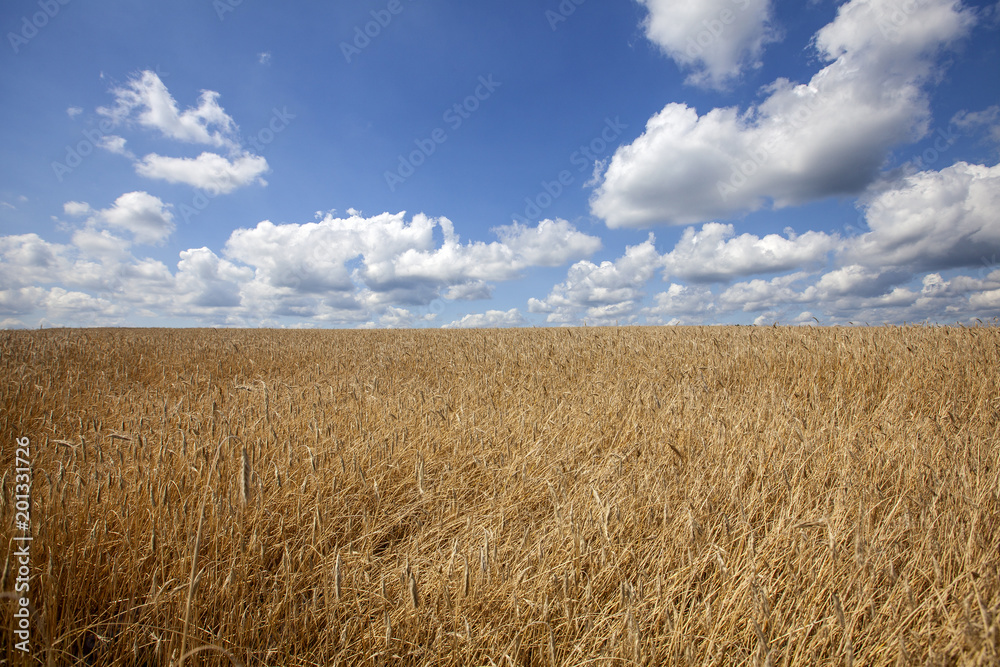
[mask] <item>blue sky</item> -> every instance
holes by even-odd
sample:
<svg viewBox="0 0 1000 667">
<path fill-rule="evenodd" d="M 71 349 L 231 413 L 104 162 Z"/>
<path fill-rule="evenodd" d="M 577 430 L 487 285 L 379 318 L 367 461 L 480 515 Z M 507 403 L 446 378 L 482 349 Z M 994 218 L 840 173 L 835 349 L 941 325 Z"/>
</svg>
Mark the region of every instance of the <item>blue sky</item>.
<svg viewBox="0 0 1000 667">
<path fill-rule="evenodd" d="M 417 0 L 269 3 L 258 0 L 179 0 L 165 4 L 93 0 L 13 0 L 0 7 L 0 133 L 0 326 L 464 327 L 628 324 L 970 322 L 1000 317 L 1000 3 L 944 0 L 784 1 L 772 0 L 563 0 L 484 2 Z"/>
</svg>

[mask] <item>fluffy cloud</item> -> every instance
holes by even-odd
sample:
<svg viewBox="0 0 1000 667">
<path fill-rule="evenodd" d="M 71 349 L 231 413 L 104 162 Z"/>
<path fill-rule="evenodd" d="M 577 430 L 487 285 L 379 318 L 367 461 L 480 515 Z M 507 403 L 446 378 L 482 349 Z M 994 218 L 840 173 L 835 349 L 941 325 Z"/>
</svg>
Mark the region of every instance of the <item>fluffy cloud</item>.
<svg viewBox="0 0 1000 667">
<path fill-rule="evenodd" d="M 925 171 L 909 176 L 875 197 L 867 207 L 866 215 L 870 232 L 856 238 L 846 255 L 851 261 L 868 266 L 900 267 L 915 271 L 923 271 L 982 265 L 985 259 L 996 257 L 1000 250 L 1000 165 L 989 167 L 959 162 L 940 171 Z"/>
<path fill-rule="evenodd" d="M 219 93 L 207 90 L 201 92 L 198 105 L 180 112 L 176 101 L 156 73 L 151 71 L 145 71 L 131 79 L 124 85 L 111 90 L 116 100 L 114 106 L 98 108 L 98 112 L 117 124 L 134 120 L 144 127 L 157 130 L 165 137 L 189 143 L 203 144 L 234 149 L 238 147 L 238 128 L 233 120 L 219 104 Z"/>
<path fill-rule="evenodd" d="M 617 321 L 632 321 L 644 295 L 644 286 L 653 276 L 663 260 L 654 248 L 654 238 L 651 233 L 648 239 L 640 245 L 627 247 L 624 255 L 613 262 L 605 261 L 598 265 L 588 261 L 580 261 L 570 267 L 565 281 L 555 286 L 544 300 L 533 298 L 529 300 L 529 311 L 533 313 L 545 313 L 549 323 L 572 323 L 584 318 L 595 324 L 605 324 Z"/>
<path fill-rule="evenodd" d="M 639 0 L 650 11 L 644 23 L 645 35 L 681 66 L 695 70 L 688 78 L 689 83 L 719 87 L 740 74 L 746 66 L 757 67 L 765 44 L 776 39 L 776 34 L 771 25 L 771 0 Z"/>
<path fill-rule="evenodd" d="M 692 228 L 687 228 L 673 250 L 664 257 L 665 274 L 682 277 L 695 282 L 717 282 L 726 281 L 734 277 L 781 272 L 809 266 L 825 266 L 827 255 L 840 244 L 839 237 L 811 231 L 799 236 L 789 232 L 787 238 L 773 234 L 762 237 L 746 233 L 736 236 L 732 224 L 707 223 L 697 232 Z"/>
<path fill-rule="evenodd" d="M 601 240 L 597 237 L 588 235 L 577 230 L 567 220 L 552 220 L 546 219 L 538 223 L 536 227 L 530 228 L 516 222 L 504 227 L 499 227 L 494 230 L 504 245 L 511 249 L 526 265 L 541 266 L 559 266 L 576 259 L 590 255 L 601 249 Z"/>
<path fill-rule="evenodd" d="M 700 286 L 690 286 L 672 283 L 666 291 L 654 295 L 654 306 L 641 310 L 647 322 L 653 324 L 678 324 L 696 322 L 700 322 L 715 310 L 714 295 L 708 287 Z"/>
<path fill-rule="evenodd" d="M 750 312 L 765 310 L 772 310 L 780 306 L 809 300 L 795 289 L 795 284 L 807 276 L 803 273 L 795 273 L 789 275 L 777 277 L 770 280 L 756 279 L 735 284 L 721 293 L 718 299 L 720 309 L 724 311 L 739 310 Z"/>
<path fill-rule="evenodd" d="M 769 86 L 761 104 L 741 112 L 734 108 L 716 108 L 701 116 L 686 104 L 670 103 L 648 121 L 644 133 L 631 144 L 617 149 L 591 201 L 592 212 L 613 227 L 642 227 L 660 224 L 689 224 L 773 206 L 785 207 L 833 195 L 860 193 L 876 178 L 891 148 L 926 134 L 929 116 L 928 101 L 921 87 L 933 72 L 933 58 L 939 50 L 967 34 L 975 15 L 951 0 L 931 0 L 906 6 L 913 11 L 901 14 L 893 0 L 854 0 L 840 7 L 836 19 L 817 33 L 814 41 L 819 57 L 831 63 L 814 75 L 808 84 L 794 84 L 781 78 Z"/>
<path fill-rule="evenodd" d="M 110 208 L 95 212 L 95 221 L 100 220 L 112 227 L 130 232 L 137 243 L 153 244 L 161 242 L 171 234 L 175 227 L 172 213 L 168 210 L 168 206 L 158 198 L 145 192 L 139 191 L 122 194 Z"/>
<path fill-rule="evenodd" d="M 245 153 L 231 160 L 214 153 L 203 152 L 196 158 L 184 158 L 164 157 L 154 153 L 147 156 L 135 164 L 137 173 L 148 178 L 159 179 L 172 183 L 183 183 L 216 194 L 227 194 L 238 188 L 255 183 L 266 186 L 266 182 L 261 176 L 269 170 L 268 164 L 265 158 Z"/>
<path fill-rule="evenodd" d="M 356 214 L 344 219 L 329 215 L 316 223 L 277 225 L 265 220 L 252 229 L 236 230 L 223 249 L 226 257 L 254 267 L 256 288 L 275 297 L 328 294 L 332 292 L 351 293 L 358 289 L 359 299 L 370 306 L 403 305 L 424 305 L 441 296 L 454 299 L 485 298 L 491 294 L 490 281 L 510 281 L 532 266 L 552 266 L 588 255 L 600 247 L 600 240 L 582 233 L 565 221 L 543 221 L 533 228 L 515 224 L 495 229 L 500 242 L 462 242 L 448 218 L 432 218 L 418 213 L 407 223 L 404 213 L 384 214 L 365 219 Z"/>
<path fill-rule="evenodd" d="M 236 123 L 219 104 L 219 93 L 212 91 L 202 91 L 198 105 L 181 111 L 177 103 L 156 73 L 146 70 L 123 85 L 112 90 L 116 102 L 111 106 L 98 108 L 98 113 L 106 117 L 114 126 L 133 123 L 159 132 L 162 136 L 178 141 L 227 149 L 228 157 L 207 150 L 196 157 L 172 157 L 151 153 L 139 160 L 126 148 L 126 139 L 115 134 L 101 138 L 100 146 L 106 150 L 133 159 L 136 172 L 144 177 L 189 185 L 216 194 L 226 194 L 250 184 L 267 185 L 262 176 L 270 170 L 266 159 L 248 152 L 242 148 Z"/>
<path fill-rule="evenodd" d="M 228 261 L 220 258 L 207 248 L 203 248 L 181 251 L 176 278 L 177 293 L 182 296 L 183 302 L 192 306 L 205 309 L 235 308 L 241 305 L 241 286 L 252 279 L 253 271 L 247 267 L 239 267 Z"/>
<path fill-rule="evenodd" d="M 443 328 L 482 328 L 487 327 L 492 328 L 518 326 L 526 323 L 526 321 L 516 307 L 507 311 L 491 310 L 478 314 L 469 314 L 460 319 L 445 325 Z"/>
<path fill-rule="evenodd" d="M 70 265 L 67 255 L 68 247 L 50 243 L 33 233 L 20 235 L 0 236 L 0 289 L 9 290 L 49 283 L 53 277 L 62 276 Z M 15 299 L 14 294 L 9 293 L 7 299 Z M 11 305 L 8 312 L 15 310 Z"/>
</svg>

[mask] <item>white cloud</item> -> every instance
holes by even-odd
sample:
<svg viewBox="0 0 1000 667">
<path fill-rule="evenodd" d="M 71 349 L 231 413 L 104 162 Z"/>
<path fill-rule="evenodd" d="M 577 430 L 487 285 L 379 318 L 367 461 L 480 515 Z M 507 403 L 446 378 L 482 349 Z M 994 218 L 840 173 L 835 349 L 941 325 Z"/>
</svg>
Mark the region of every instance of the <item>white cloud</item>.
<svg viewBox="0 0 1000 667">
<path fill-rule="evenodd" d="M 580 232 L 569 221 L 545 219 L 539 222 L 535 228 L 529 228 L 516 222 L 508 226 L 499 227 L 494 230 L 502 243 L 513 251 L 525 265 L 544 266 L 558 266 L 572 260 L 591 255 L 601 249 L 601 240 L 597 237 Z"/>
<path fill-rule="evenodd" d="M 531 266 L 550 266 L 580 258 L 599 246 L 599 239 L 581 233 L 564 221 L 544 221 L 534 228 L 516 225 L 495 228 L 500 242 L 462 242 L 448 218 L 430 218 L 420 213 L 407 222 L 404 213 L 379 215 L 363 219 L 356 211 L 348 219 L 328 215 L 316 223 L 276 225 L 266 220 L 253 228 L 234 231 L 223 250 L 226 257 L 254 268 L 254 281 L 244 289 L 250 301 L 274 310 L 294 305 L 301 312 L 319 313 L 327 307 L 339 317 L 366 308 L 380 313 L 388 307 L 424 306 L 441 297 L 458 300 L 491 298 L 493 288 L 490 282 L 516 279 Z"/>
<path fill-rule="evenodd" d="M 258 54 L 258 60 L 259 64 L 267 66 L 270 65 L 272 58 L 271 52 L 262 52 Z"/>
<path fill-rule="evenodd" d="M 779 79 L 765 89 L 767 97 L 758 105 L 741 112 L 734 108 L 718 108 L 701 115 L 685 104 L 670 103 L 648 121 L 644 133 L 631 144 L 617 149 L 591 201 L 591 210 L 611 227 L 642 227 L 660 224 L 689 224 L 761 209 L 766 206 L 783 207 L 835 195 L 860 193 L 874 180 L 893 146 L 919 138 L 927 132 L 929 114 L 927 96 L 920 88 L 933 72 L 932 59 L 940 49 L 967 34 L 975 15 L 951 0 L 927 0 L 912 6 L 913 11 L 886 27 L 896 6 L 892 0 L 853 0 L 839 8 L 837 18 L 816 34 L 815 46 L 820 56 L 831 63 L 802 85 Z"/>
<path fill-rule="evenodd" d="M 771 0 L 639 0 L 650 11 L 644 23 L 645 35 L 681 66 L 695 70 L 688 78 L 689 83 L 719 87 L 740 74 L 747 67 L 758 67 L 765 44 L 778 38 L 771 24 Z"/>
<path fill-rule="evenodd" d="M 823 274 L 813 287 L 815 293 L 821 300 L 828 301 L 843 297 L 875 297 L 885 293 L 894 286 L 909 279 L 911 274 L 888 271 L 876 268 L 870 268 L 855 264 L 839 268 Z"/>
<path fill-rule="evenodd" d="M 867 207 L 866 216 L 870 232 L 854 239 L 845 254 L 847 260 L 870 267 L 901 267 L 915 272 L 982 265 L 985 258 L 995 257 L 1000 251 L 1000 165 L 989 167 L 959 162 L 940 171 L 924 171 L 904 178 L 893 187 L 877 195 Z"/>
<path fill-rule="evenodd" d="M 83 113 L 84 110 L 80 107 L 75 106 L 71 106 L 66 109 L 67 114 L 70 118 L 74 118 L 79 115 Z"/>
<path fill-rule="evenodd" d="M 0 236 L 0 289 L 6 290 L 50 283 L 62 277 L 68 265 L 66 246 L 50 243 L 33 233 L 18 235 Z"/>
<path fill-rule="evenodd" d="M 984 316 L 988 316 L 993 313 L 1000 313 L 1000 289 L 996 289 L 972 295 L 970 298 L 970 306 L 981 311 Z"/>
<path fill-rule="evenodd" d="M 739 310 L 750 312 L 773 309 L 788 304 L 802 303 L 808 300 L 793 286 L 807 276 L 802 273 L 796 273 L 785 276 L 780 276 L 767 281 L 759 279 L 734 284 L 719 295 L 718 302 L 719 308 L 724 311 Z"/>
<path fill-rule="evenodd" d="M 666 291 L 656 294 L 654 298 L 654 305 L 641 310 L 648 323 L 659 324 L 675 324 L 699 322 L 715 310 L 714 295 L 710 288 L 702 286 L 691 286 L 672 283 Z"/>
<path fill-rule="evenodd" d="M 203 152 L 196 158 L 182 158 L 164 157 L 154 153 L 146 156 L 142 161 L 136 163 L 136 172 L 148 178 L 161 179 L 171 183 L 183 183 L 216 194 L 225 194 L 241 187 L 255 183 L 266 186 L 266 182 L 261 176 L 269 170 L 266 158 L 245 153 L 231 161 L 215 153 Z"/>
<path fill-rule="evenodd" d="M 687 228 L 673 250 L 664 256 L 664 267 L 667 275 L 679 276 L 697 282 L 718 282 L 737 277 L 763 273 L 774 273 L 812 266 L 825 266 L 828 255 L 841 243 L 838 237 L 819 232 L 810 231 L 798 236 L 791 234 L 786 237 L 772 234 L 761 237 L 747 233 L 736 236 L 732 224 L 706 223 L 697 233 L 694 228 Z"/>
<path fill-rule="evenodd" d="M 111 119 L 116 124 L 132 120 L 134 111 L 135 119 L 141 126 L 157 130 L 165 136 L 179 141 L 237 149 L 238 126 L 219 104 L 219 93 L 208 90 L 201 91 L 198 106 L 180 111 L 176 102 L 155 72 L 143 71 L 140 75 L 129 80 L 126 85 L 112 90 L 115 100 L 114 106 L 97 108 L 99 113 Z"/>
<path fill-rule="evenodd" d="M 83 292 L 73 291 L 68 291 L 60 287 L 53 287 L 44 297 L 40 305 L 44 307 L 49 317 L 58 320 L 67 320 L 79 323 L 98 324 L 106 324 L 119 322 L 125 311 L 121 306 L 107 299 L 96 297 Z"/>
<path fill-rule="evenodd" d="M 17 288 L 0 288 L 0 315 L 26 315 L 36 310 L 41 304 L 46 293 L 44 289 L 37 287 L 21 287 Z"/>
<path fill-rule="evenodd" d="M 444 295 L 447 299 L 459 301 L 464 300 L 483 300 L 492 298 L 494 289 L 492 285 L 482 280 L 472 281 L 459 285 L 451 286 L 446 290 Z"/>
<path fill-rule="evenodd" d="M 66 214 L 71 216 L 78 217 L 89 214 L 92 210 L 89 204 L 85 202 L 70 201 L 65 203 L 63 207 Z"/>
<path fill-rule="evenodd" d="M 130 158 L 134 158 L 134 155 L 130 151 L 126 149 L 126 140 L 122 137 L 114 135 L 109 135 L 101 138 L 99 142 L 100 147 L 112 153 L 124 156 Z"/>
<path fill-rule="evenodd" d="M 183 302 L 192 306 L 205 309 L 236 308 L 242 304 L 241 285 L 249 282 L 253 276 L 253 271 L 246 267 L 239 267 L 231 262 L 220 258 L 206 247 L 181 251 L 176 278 L 177 295 L 183 295 Z"/>
<path fill-rule="evenodd" d="M 595 324 L 609 324 L 616 320 L 632 321 L 644 294 L 643 289 L 663 260 L 654 248 L 654 238 L 651 233 L 646 241 L 638 245 L 627 247 L 624 255 L 613 262 L 605 261 L 598 265 L 588 261 L 580 261 L 570 267 L 565 281 L 556 285 L 544 300 L 533 298 L 529 300 L 529 311 L 533 313 L 546 313 L 548 323 L 571 323 L 583 318 Z"/>
<path fill-rule="evenodd" d="M 165 204 L 159 198 L 142 191 L 122 194 L 110 208 L 96 212 L 91 223 L 96 224 L 102 222 L 112 227 L 130 232 L 137 243 L 152 244 L 162 242 L 172 233 L 175 227 L 172 214 L 169 210 L 169 205 Z M 70 206 L 78 203 L 70 201 Z"/>
<path fill-rule="evenodd" d="M 516 307 L 507 311 L 489 310 L 484 313 L 470 314 L 443 326 L 443 328 L 493 328 L 517 326 L 523 325 L 527 322 Z"/>
</svg>

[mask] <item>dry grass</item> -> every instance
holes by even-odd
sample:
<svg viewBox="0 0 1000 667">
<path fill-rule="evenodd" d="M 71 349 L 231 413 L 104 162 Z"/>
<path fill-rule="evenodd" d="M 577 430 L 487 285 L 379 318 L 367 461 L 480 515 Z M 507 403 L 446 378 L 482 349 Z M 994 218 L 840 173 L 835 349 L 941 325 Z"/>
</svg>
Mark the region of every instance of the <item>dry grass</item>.
<svg viewBox="0 0 1000 667">
<path fill-rule="evenodd" d="M 332 332 L 105 330 L 0 333 L 4 494 L 0 543 L 9 544 L 14 436 L 29 436 L 34 446 L 34 659 L 43 664 L 443 665 L 708 664 L 997 664 L 1000 648 L 1000 332 L 995 328 L 808 329 L 728 327 L 490 331 Z M 12 634 L 3 631 L 0 653 L 10 654 Z M 8 628 L 13 607 L 5 601 L 0 622 Z M 13 588 L 9 555 L 2 589 Z"/>
</svg>

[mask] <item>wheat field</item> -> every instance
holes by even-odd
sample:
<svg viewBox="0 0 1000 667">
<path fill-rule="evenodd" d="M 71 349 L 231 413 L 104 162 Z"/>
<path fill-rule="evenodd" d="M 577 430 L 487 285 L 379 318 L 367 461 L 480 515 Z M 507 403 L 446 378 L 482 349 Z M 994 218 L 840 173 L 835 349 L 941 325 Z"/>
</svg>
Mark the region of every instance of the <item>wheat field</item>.
<svg viewBox="0 0 1000 667">
<path fill-rule="evenodd" d="M 3 592 L 13 590 L 14 439 L 28 436 L 32 444 L 31 652 L 14 651 L 12 600 L 0 600 L 0 651 L 6 664 L 101 665 L 985 665 L 1000 663 L 1000 329 L 907 326 L 891 328 L 609 328 L 456 331 L 70 330 L 0 332 L 2 475 Z"/>
</svg>

